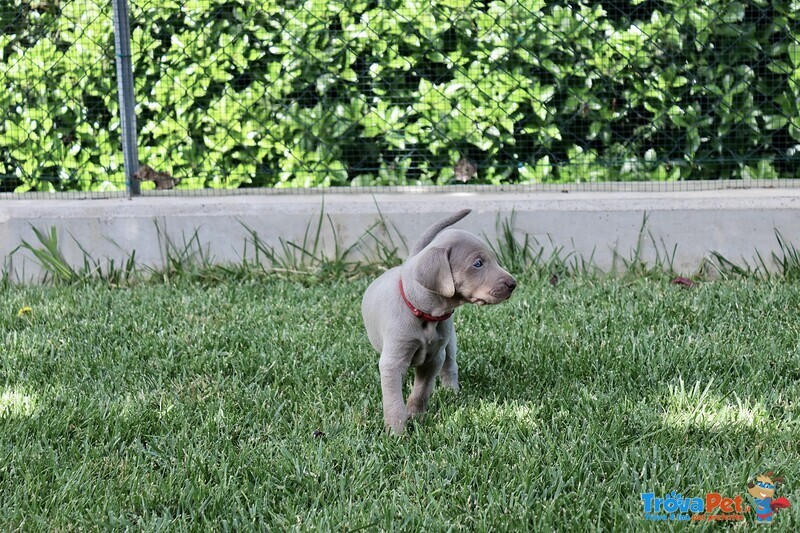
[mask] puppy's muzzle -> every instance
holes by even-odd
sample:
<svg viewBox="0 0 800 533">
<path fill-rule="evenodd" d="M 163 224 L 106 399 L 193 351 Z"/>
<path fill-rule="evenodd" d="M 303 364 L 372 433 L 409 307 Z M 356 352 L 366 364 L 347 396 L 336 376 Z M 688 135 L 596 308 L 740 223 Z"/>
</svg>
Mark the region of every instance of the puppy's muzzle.
<svg viewBox="0 0 800 533">
<path fill-rule="evenodd" d="M 507 299 L 517 286 L 516 280 L 511 275 L 501 278 L 491 291 L 491 295 L 501 301 Z"/>
</svg>

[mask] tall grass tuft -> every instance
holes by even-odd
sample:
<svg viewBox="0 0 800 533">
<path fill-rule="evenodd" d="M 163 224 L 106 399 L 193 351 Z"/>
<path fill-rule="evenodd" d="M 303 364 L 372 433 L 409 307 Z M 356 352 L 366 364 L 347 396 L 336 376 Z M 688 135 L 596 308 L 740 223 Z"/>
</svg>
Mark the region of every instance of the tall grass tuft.
<svg viewBox="0 0 800 533">
<path fill-rule="evenodd" d="M 195 229 L 193 233 L 187 238 L 186 234 L 182 232 L 182 243 L 176 243 L 168 234 L 165 224 L 163 229 L 155 219 L 154 224 L 159 245 L 163 268 L 159 269 L 151 268 L 151 272 L 166 281 L 172 277 L 197 275 L 210 269 L 214 263 L 213 258 L 209 253 L 208 245 L 204 248 L 199 238 L 199 229 Z"/>
<path fill-rule="evenodd" d="M 617 274 L 617 261 L 621 261 L 623 268 L 622 275 L 641 276 L 671 276 L 675 274 L 674 261 L 677 250 L 677 243 L 670 249 L 662 239 L 658 242 L 648 227 L 649 213 L 644 212 L 635 247 L 631 251 L 628 258 L 623 257 L 618 250 L 613 250 L 614 260 L 614 266 L 611 273 Z M 649 244 L 652 248 L 654 256 L 652 263 L 646 261 L 644 257 Z"/>
<path fill-rule="evenodd" d="M 74 283 L 81 280 L 82 276 L 74 269 L 64 257 L 59 245 L 56 227 L 52 226 L 48 232 L 44 232 L 32 226 L 32 230 L 41 246 L 36 246 L 23 239 L 19 248 L 29 251 L 38 261 L 41 266 L 45 271 L 45 282 L 50 281 L 57 283 Z"/>
<path fill-rule="evenodd" d="M 781 276 L 788 281 L 797 281 L 800 277 L 800 251 L 791 243 L 787 241 L 779 231 L 775 229 L 776 238 L 782 255 L 778 256 L 774 251 L 772 254 L 773 261 L 779 266 Z"/>
<path fill-rule="evenodd" d="M 705 263 L 707 267 L 714 270 L 715 274 L 724 279 L 736 278 L 795 281 L 800 280 L 800 252 L 794 244 L 790 242 L 781 234 L 779 230 L 775 229 L 775 234 L 778 245 L 779 252 L 771 252 L 771 260 L 776 268 L 772 268 L 757 249 L 752 264 L 743 258 L 737 263 L 727 258 L 717 251 L 712 251 L 710 260 Z"/>
<path fill-rule="evenodd" d="M 484 239 L 503 267 L 515 274 L 528 274 L 556 279 L 563 276 L 576 274 L 595 275 L 598 271 L 593 262 L 593 255 L 588 258 L 578 258 L 571 253 L 565 253 L 564 246 L 556 246 L 551 240 L 549 244 L 550 252 L 546 253 L 546 246 L 530 235 L 525 232 L 520 239 L 514 229 L 516 212 L 512 211 L 511 215 L 505 218 L 497 217 L 497 225 L 498 239 L 493 242 L 484 233 Z"/>
<path fill-rule="evenodd" d="M 358 246 L 357 242 L 343 248 L 330 215 L 324 214 L 324 204 L 316 221 L 310 220 L 306 227 L 302 241 L 298 243 L 278 237 L 278 249 L 267 244 L 255 231 L 240 221 L 249 235 L 245 245 L 249 242 L 255 253 L 255 265 L 262 269 L 280 275 L 294 277 L 306 277 L 330 279 L 353 276 L 357 271 L 360 263 L 349 258 Z M 325 253 L 322 235 L 326 219 L 333 238 L 333 252 L 329 255 Z"/>
<path fill-rule="evenodd" d="M 538 252 L 534 253 L 531 237 L 526 233 L 520 242 L 515 235 L 514 226 L 515 213 L 513 210 L 510 216 L 501 220 L 498 214 L 497 227 L 499 236 L 498 240 L 493 244 L 484 233 L 484 239 L 489 247 L 496 256 L 501 265 L 512 273 L 521 274 L 540 262 L 543 252 L 543 247 L 539 248 Z"/>
<path fill-rule="evenodd" d="M 100 279 L 115 285 L 128 284 L 134 279 L 137 273 L 136 251 L 130 252 L 122 263 L 117 263 L 112 257 L 104 260 L 93 258 L 86 248 L 70 233 L 70 236 L 82 254 L 82 265 L 78 268 L 72 266 L 64 256 L 58 238 L 56 227 L 52 227 L 47 231 L 42 231 L 35 227 L 31 227 L 39 245 L 23 240 L 20 246 L 11 253 L 12 255 L 21 249 L 26 250 L 32 254 L 44 271 L 43 283 L 72 284 L 83 282 L 93 279 Z M 6 283 L 9 278 L 9 272 L 5 272 L 3 278 Z"/>
<path fill-rule="evenodd" d="M 401 264 L 403 260 L 400 254 L 400 246 L 404 248 L 406 256 L 408 252 L 408 246 L 396 226 L 388 221 L 381 211 L 379 205 L 375 202 L 376 209 L 378 213 L 379 220 L 366 229 L 358 240 L 365 247 L 361 250 L 365 258 L 365 269 L 368 273 L 372 271 L 384 271 Z M 399 242 L 395 242 L 392 232 L 396 235 Z M 378 230 L 388 241 L 384 240 L 378 234 Z"/>
</svg>

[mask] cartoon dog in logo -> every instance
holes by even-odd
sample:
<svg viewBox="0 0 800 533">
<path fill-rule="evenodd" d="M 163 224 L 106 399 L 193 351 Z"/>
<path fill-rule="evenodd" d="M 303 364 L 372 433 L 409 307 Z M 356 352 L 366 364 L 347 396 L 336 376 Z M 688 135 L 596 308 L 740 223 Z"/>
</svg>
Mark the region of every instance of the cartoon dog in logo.
<svg viewBox="0 0 800 533">
<path fill-rule="evenodd" d="M 774 472 L 770 471 L 764 475 L 760 475 L 756 477 L 754 482 L 749 482 L 747 485 L 748 492 L 754 498 L 756 506 L 756 521 L 760 523 L 767 523 L 772 522 L 774 512 L 780 509 L 789 508 L 792 504 L 784 497 L 773 499 L 777 485 L 785 479 L 778 477 L 772 478 Z"/>
</svg>

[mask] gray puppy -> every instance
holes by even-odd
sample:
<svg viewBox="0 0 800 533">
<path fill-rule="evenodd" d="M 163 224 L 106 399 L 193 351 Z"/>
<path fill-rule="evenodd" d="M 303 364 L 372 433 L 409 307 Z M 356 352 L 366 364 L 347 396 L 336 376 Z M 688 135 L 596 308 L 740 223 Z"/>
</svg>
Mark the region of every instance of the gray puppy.
<svg viewBox="0 0 800 533">
<path fill-rule="evenodd" d="M 380 354 L 379 364 L 385 427 L 398 435 L 403 432 L 409 417 L 424 412 L 435 385 L 435 379 L 439 374 L 443 387 L 459 391 L 456 357 L 457 348 L 452 316 L 453 311 L 463 303 L 494 304 L 507 300 L 516 286 L 516 280 L 499 265 L 495 254 L 473 234 L 459 229 L 446 229 L 468 215 L 472 210 L 463 210 L 436 223 L 426 230 L 414 247 L 405 263 L 384 273 L 367 288 L 362 301 L 362 314 L 370 342 Z M 414 384 L 406 406 L 403 397 L 403 380 L 410 367 L 416 368 Z"/>
</svg>

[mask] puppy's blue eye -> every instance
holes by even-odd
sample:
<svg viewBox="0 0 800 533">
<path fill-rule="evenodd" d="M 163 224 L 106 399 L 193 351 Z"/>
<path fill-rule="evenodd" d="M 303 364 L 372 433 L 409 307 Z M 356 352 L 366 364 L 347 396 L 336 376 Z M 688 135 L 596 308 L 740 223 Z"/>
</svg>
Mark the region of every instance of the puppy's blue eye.
<svg viewBox="0 0 800 533">
<path fill-rule="evenodd" d="M 477 259 L 473 265 L 476 268 L 481 268 L 482 266 L 482 260 L 478 259 L 478 261 Z"/>
</svg>

